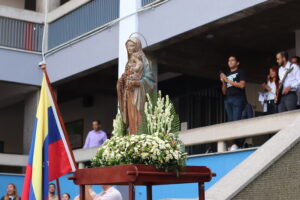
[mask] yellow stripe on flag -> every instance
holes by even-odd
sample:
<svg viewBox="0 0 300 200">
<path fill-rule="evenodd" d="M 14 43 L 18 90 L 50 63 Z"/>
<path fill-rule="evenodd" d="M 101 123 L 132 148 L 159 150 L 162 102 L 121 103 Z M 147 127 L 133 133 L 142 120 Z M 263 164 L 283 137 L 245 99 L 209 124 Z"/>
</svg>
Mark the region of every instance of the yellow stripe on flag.
<svg viewBox="0 0 300 200">
<path fill-rule="evenodd" d="M 34 192 L 36 199 L 43 199 L 42 195 L 43 179 L 43 146 L 46 136 L 47 138 L 48 132 L 48 109 L 50 106 L 50 102 L 47 90 L 48 90 L 47 85 L 45 74 L 44 73 L 42 84 L 40 97 L 36 116 L 37 117 L 36 134 L 35 138 L 34 151 L 32 169 L 32 184 Z"/>
</svg>

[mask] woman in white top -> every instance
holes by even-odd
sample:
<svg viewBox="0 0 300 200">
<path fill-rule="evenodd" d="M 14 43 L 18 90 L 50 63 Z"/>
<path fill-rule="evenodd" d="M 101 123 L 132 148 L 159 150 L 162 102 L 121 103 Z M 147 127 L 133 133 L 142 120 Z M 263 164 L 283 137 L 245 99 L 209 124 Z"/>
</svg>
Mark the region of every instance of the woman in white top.
<svg viewBox="0 0 300 200">
<path fill-rule="evenodd" d="M 273 67 L 269 68 L 269 73 L 267 79 L 267 84 L 265 83 L 262 84 L 263 88 L 266 92 L 266 98 L 265 102 L 267 105 L 267 114 L 273 114 L 278 112 L 277 106 L 274 102 L 275 97 L 276 99 L 276 92 L 279 85 L 278 70 L 278 68 L 276 67 Z"/>
</svg>

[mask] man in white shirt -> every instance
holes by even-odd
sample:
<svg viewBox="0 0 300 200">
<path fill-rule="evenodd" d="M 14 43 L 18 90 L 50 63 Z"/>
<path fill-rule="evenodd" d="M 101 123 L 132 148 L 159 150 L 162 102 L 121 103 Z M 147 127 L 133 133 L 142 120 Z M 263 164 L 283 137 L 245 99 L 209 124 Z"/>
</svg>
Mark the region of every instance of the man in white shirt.
<svg viewBox="0 0 300 200">
<path fill-rule="evenodd" d="M 298 56 L 294 56 L 291 58 L 291 62 L 298 65 L 299 67 L 300 65 L 300 57 Z M 297 106 L 298 104 L 298 109 L 300 109 L 300 85 L 297 90 L 297 95 L 298 99 Z M 299 78 L 300 80 L 300 77 Z"/>
<path fill-rule="evenodd" d="M 299 66 L 288 61 L 288 53 L 286 52 L 278 52 L 276 56 L 277 62 L 280 67 L 279 70 L 279 79 L 281 83 L 285 74 L 288 69 L 293 68 L 291 72 L 289 73 L 288 74 L 283 84 L 283 88 L 282 95 L 278 108 L 278 111 L 281 112 L 293 110 L 297 108 L 297 98 L 296 91 L 300 84 L 300 71 Z"/>
<path fill-rule="evenodd" d="M 112 186 L 110 185 L 101 185 L 101 186 L 103 189 L 103 191 L 97 195 L 90 185 L 86 185 L 86 200 L 122 200 L 122 196 L 120 192 Z M 81 198 L 78 196 L 73 200 L 78 200 Z"/>
<path fill-rule="evenodd" d="M 58 196 L 55 194 L 56 190 L 56 185 L 54 183 L 50 183 L 49 186 L 49 190 L 48 199 L 51 200 L 58 200 Z"/>
</svg>

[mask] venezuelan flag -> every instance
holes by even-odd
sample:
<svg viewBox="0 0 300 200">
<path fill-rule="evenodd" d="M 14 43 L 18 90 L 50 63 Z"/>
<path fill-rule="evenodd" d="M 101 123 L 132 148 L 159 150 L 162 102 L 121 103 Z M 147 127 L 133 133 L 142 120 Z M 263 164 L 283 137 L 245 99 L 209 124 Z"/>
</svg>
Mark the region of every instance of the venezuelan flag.
<svg viewBox="0 0 300 200">
<path fill-rule="evenodd" d="M 48 200 L 48 186 L 49 182 L 58 178 L 76 169 L 73 157 L 72 151 L 70 151 L 68 143 L 65 137 L 64 130 L 61 124 L 58 116 L 51 89 L 46 72 L 43 74 L 42 88 L 41 86 L 40 97 L 36 117 L 29 157 L 27 166 L 22 195 L 22 200 Z"/>
</svg>

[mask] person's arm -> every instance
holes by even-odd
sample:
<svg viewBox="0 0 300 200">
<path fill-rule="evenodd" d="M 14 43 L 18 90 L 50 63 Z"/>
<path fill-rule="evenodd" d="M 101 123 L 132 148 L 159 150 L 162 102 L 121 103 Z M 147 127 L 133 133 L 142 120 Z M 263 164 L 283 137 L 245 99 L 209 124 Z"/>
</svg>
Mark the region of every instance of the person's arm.
<svg viewBox="0 0 300 200">
<path fill-rule="evenodd" d="M 107 133 L 103 131 L 104 134 L 103 141 L 104 142 L 108 139 L 107 134 Z"/>
<path fill-rule="evenodd" d="M 272 89 L 268 84 L 264 83 L 262 85 L 263 90 L 268 91 L 270 92 Z"/>
<path fill-rule="evenodd" d="M 78 195 L 72 200 L 80 200 L 80 196 Z"/>
<path fill-rule="evenodd" d="M 221 88 L 223 95 L 226 95 L 227 93 L 227 83 L 223 80 L 226 78 L 227 78 L 225 74 L 223 73 L 221 73 L 220 76 L 220 80 L 222 84 Z"/>
<path fill-rule="evenodd" d="M 110 199 L 117 200 L 122 200 L 122 197 L 118 191 L 115 191 L 111 192 L 106 193 L 108 192 L 106 192 L 103 196 L 99 196 L 93 200 L 109 200 L 107 199 L 112 200 Z"/>
<path fill-rule="evenodd" d="M 292 90 L 292 89 L 296 90 L 300 85 L 300 70 L 298 66 L 296 65 L 291 66 L 293 67 L 293 69 L 291 73 L 293 73 L 294 79 L 292 83 L 287 87 L 283 89 L 282 94 L 286 94 Z"/>
<path fill-rule="evenodd" d="M 84 149 L 89 147 L 89 143 L 90 137 L 88 136 L 90 136 L 89 132 L 85 141 L 84 148 L 83 146 Z"/>
<path fill-rule="evenodd" d="M 96 194 L 92 188 L 92 186 L 90 185 L 86 185 L 85 190 L 85 200 L 94 200 L 94 199 L 96 195 Z"/>
<path fill-rule="evenodd" d="M 222 91 L 223 95 L 226 95 L 227 93 L 227 86 L 226 82 L 222 82 Z"/>
<path fill-rule="evenodd" d="M 295 65 L 294 66 L 295 71 L 294 74 L 295 80 L 293 84 L 292 83 L 291 87 L 296 89 L 299 87 L 300 87 L 300 70 L 299 66 Z"/>
<path fill-rule="evenodd" d="M 230 84 L 235 87 L 239 88 L 244 89 L 246 85 L 246 82 L 243 80 L 242 80 L 239 82 L 235 82 L 228 79 L 227 79 L 224 81 Z"/>
</svg>

